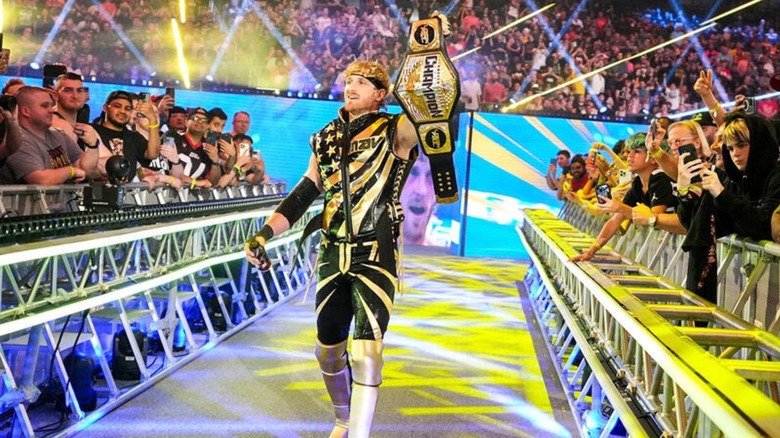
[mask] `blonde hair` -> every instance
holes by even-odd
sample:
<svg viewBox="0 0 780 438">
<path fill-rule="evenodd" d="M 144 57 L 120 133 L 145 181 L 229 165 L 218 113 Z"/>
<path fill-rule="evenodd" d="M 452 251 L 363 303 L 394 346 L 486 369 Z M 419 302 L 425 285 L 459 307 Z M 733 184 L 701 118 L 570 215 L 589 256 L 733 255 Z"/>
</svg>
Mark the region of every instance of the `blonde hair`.
<svg viewBox="0 0 780 438">
<path fill-rule="evenodd" d="M 722 144 L 724 145 L 728 143 L 735 144 L 739 144 L 750 143 L 750 131 L 744 119 L 740 118 L 736 118 L 728 122 L 724 127 L 720 136 Z"/>
<path fill-rule="evenodd" d="M 345 70 L 345 78 L 354 75 L 358 75 L 370 80 L 378 88 L 389 92 L 390 80 L 389 76 L 381 64 L 375 61 L 358 60 L 351 63 Z"/>
<path fill-rule="evenodd" d="M 710 145 L 704 134 L 700 124 L 698 122 L 691 120 L 685 120 L 672 123 L 667 129 L 668 133 L 673 127 L 683 127 L 691 134 L 695 136 L 699 139 L 701 146 L 701 152 L 704 157 L 710 157 L 712 153 Z"/>
</svg>

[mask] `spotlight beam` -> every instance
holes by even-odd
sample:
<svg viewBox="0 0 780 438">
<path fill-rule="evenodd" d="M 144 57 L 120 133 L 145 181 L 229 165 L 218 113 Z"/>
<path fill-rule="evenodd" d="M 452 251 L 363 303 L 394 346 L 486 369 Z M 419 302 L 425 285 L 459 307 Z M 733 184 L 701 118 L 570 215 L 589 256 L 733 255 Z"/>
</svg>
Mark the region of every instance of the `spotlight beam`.
<svg viewBox="0 0 780 438">
<path fill-rule="evenodd" d="M 545 91 L 525 98 L 506 107 L 501 111 L 505 112 L 516 107 L 530 102 L 539 97 L 552 93 L 577 82 L 588 78 L 611 68 L 642 56 L 687 38 L 715 26 L 714 22 L 700 28 L 652 47 L 623 59 L 574 78 Z"/>
<path fill-rule="evenodd" d="M 482 46 L 477 46 L 477 47 L 470 49 L 455 56 L 451 58 L 451 62 L 455 62 L 464 57 L 470 54 L 474 53 L 482 48 Z"/>
<path fill-rule="evenodd" d="M 215 76 L 219 65 L 221 64 L 223 58 L 229 47 L 232 42 L 235 33 L 239 25 L 243 19 L 244 9 L 242 8 L 240 13 L 235 18 L 228 32 L 226 37 L 223 41 L 211 67 L 207 75 Z"/>
<path fill-rule="evenodd" d="M 548 5 L 516 20 L 481 38 L 482 40 L 486 40 L 495 36 L 523 22 L 528 20 L 550 8 L 556 5 L 554 2 Z"/>
<path fill-rule="evenodd" d="M 253 2 L 249 2 L 249 6 L 270 32 L 277 40 L 291 59 L 302 72 L 306 74 L 306 79 L 313 88 L 318 82 L 311 71 L 306 66 L 303 62 L 297 55 L 294 50 L 284 39 L 281 33 L 271 20 L 257 4 Z"/>
<path fill-rule="evenodd" d="M 129 38 L 123 30 L 119 27 L 114 19 L 108 15 L 107 11 L 101 8 L 100 7 L 100 0 L 92 0 L 92 3 L 99 8 L 101 17 L 108 22 L 112 29 L 141 64 L 146 71 L 151 75 L 155 70 L 153 66 L 147 61 L 143 55 Z"/>
<path fill-rule="evenodd" d="M 666 83 L 672 78 L 679 65 L 684 59 L 690 49 L 694 48 L 703 64 L 704 70 L 714 70 L 709 59 L 706 55 L 698 37 L 693 37 L 682 54 L 678 58 L 673 67 L 666 76 Z M 687 18 L 683 9 L 678 0 L 671 0 L 670 2 L 674 8 L 677 14 L 681 19 L 686 31 L 690 31 L 692 27 L 689 23 L 689 19 Z M 727 100 L 728 96 L 716 74 L 713 78 L 714 86 L 721 100 Z M 652 98 L 648 107 L 652 109 L 653 102 L 657 97 L 663 91 L 663 87 L 659 86 Z M 723 0 L 717 0 L 708 13 L 706 17 L 710 17 Z"/>
<path fill-rule="evenodd" d="M 761 2 L 762 0 L 753 0 L 749 2 L 734 8 L 714 17 L 711 18 L 701 23 L 703 25 L 713 23 L 718 20 L 722 18 L 730 15 Z"/>
<path fill-rule="evenodd" d="M 516 20 L 481 38 L 483 41 L 498 35 L 510 29 L 515 26 L 520 24 L 524 22 L 546 10 L 556 5 L 554 2 L 548 5 L 531 13 Z M 454 62 L 463 57 L 473 53 L 481 49 L 483 46 L 478 46 L 465 52 L 463 52 L 451 58 L 451 61 Z"/>
<path fill-rule="evenodd" d="M 540 17 L 540 22 L 551 40 L 550 45 L 546 48 L 545 57 L 556 51 L 560 54 L 576 75 L 582 74 L 580 70 L 565 47 L 560 44 L 561 37 L 566 34 L 571 24 L 588 2 L 588 0 L 581 0 L 556 35 L 550 28 L 544 17 Z M 533 69 L 523 80 L 520 88 L 512 95 L 510 100 L 515 101 L 523 95 L 528 86 L 535 78 L 538 69 Z M 586 90 L 593 99 L 592 87 L 586 82 Z"/>
<path fill-rule="evenodd" d="M 176 18 L 171 18 L 171 22 L 173 31 L 174 41 L 175 42 L 178 60 L 183 82 L 185 87 L 189 89 L 191 86 L 188 69 L 186 64 L 186 60 L 184 56 L 183 46 L 181 36 Z"/>
<path fill-rule="evenodd" d="M 34 62 L 39 64 L 41 63 L 46 52 L 59 31 L 75 0 L 68 0 L 61 12 L 58 16 L 52 28 L 38 52 L 34 58 Z"/>
<path fill-rule="evenodd" d="M 451 0 L 449 4 L 442 10 L 445 15 L 449 15 L 457 6 L 460 2 L 460 0 Z"/>
</svg>

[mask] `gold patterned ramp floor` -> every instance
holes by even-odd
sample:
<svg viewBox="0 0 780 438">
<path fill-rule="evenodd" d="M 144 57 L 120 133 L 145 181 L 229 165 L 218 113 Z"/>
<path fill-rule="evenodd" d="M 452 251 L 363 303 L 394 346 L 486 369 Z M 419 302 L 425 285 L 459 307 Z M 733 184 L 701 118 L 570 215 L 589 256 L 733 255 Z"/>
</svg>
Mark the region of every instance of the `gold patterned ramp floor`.
<svg viewBox="0 0 780 438">
<path fill-rule="evenodd" d="M 405 256 L 405 293 L 397 298 L 385 344 L 383 381 L 372 436 L 376 438 L 415 437 L 568 437 L 578 434 L 544 347 L 521 302 L 526 299 L 517 291 L 527 266 L 515 261 L 476 259 L 408 252 Z M 80 433 L 78 436 L 164 437 L 326 437 L 332 425 L 332 412 L 313 354 L 314 326 L 312 297 L 305 304 L 298 297 L 229 339 Z"/>
</svg>

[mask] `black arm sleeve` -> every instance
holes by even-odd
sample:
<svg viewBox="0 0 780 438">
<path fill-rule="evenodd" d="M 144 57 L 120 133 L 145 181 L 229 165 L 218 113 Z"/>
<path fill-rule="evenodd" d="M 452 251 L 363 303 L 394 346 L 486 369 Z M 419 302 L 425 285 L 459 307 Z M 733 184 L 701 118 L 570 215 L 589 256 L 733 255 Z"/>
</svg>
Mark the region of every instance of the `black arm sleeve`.
<svg viewBox="0 0 780 438">
<path fill-rule="evenodd" d="M 313 181 L 306 177 L 303 177 L 293 190 L 280 204 L 275 211 L 285 217 L 291 225 L 298 221 L 303 215 L 309 207 L 320 194 L 320 192 Z"/>
</svg>

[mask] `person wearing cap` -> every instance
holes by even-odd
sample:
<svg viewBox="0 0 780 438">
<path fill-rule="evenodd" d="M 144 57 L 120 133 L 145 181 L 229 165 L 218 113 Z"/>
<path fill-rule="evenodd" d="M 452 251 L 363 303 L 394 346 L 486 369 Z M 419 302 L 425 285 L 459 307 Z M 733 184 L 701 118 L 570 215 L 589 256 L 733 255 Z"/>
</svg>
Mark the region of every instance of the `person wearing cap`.
<svg viewBox="0 0 780 438">
<path fill-rule="evenodd" d="M 690 120 L 698 123 L 702 130 L 705 138 L 710 146 L 716 143 L 717 134 L 718 126 L 713 119 L 711 114 L 707 111 L 703 111 L 693 115 Z"/>
<path fill-rule="evenodd" d="M 50 90 L 40 87 L 24 86 L 16 93 L 18 121 L 22 134 L 21 147 L 9 156 L 0 170 L 0 182 L 8 184 L 18 183 L 44 185 L 57 185 L 65 183 L 79 183 L 88 178 L 96 178 L 100 176 L 98 169 L 98 135 L 89 124 L 75 123 L 75 129 L 78 137 L 88 148 L 84 151 L 65 133 L 51 127 L 55 106 Z"/>
<path fill-rule="evenodd" d="M 177 155 L 169 157 L 172 175 L 182 179 L 183 183 L 191 188 L 202 187 L 209 188 L 216 184 L 220 176 L 220 171 L 211 168 L 220 166 L 216 146 L 206 144 L 204 140 L 208 130 L 208 113 L 203 107 L 197 107 L 189 111 L 185 134 L 179 136 L 165 135 L 163 141 L 166 137 L 173 136 Z"/>
<path fill-rule="evenodd" d="M 92 125 L 100 137 L 101 168 L 105 166 L 105 160 L 114 155 L 121 155 L 128 159 L 131 169 L 135 172 L 137 168 L 160 156 L 160 143 L 158 111 L 150 101 L 138 101 L 135 108 L 132 103 L 138 99 L 134 94 L 121 90 L 116 90 L 109 93 L 103 107 L 104 117 Z M 128 124 L 133 117 L 135 112 L 143 116 L 138 119 L 145 124 L 144 128 L 149 130 L 148 140 L 139 133 L 128 128 Z"/>
<path fill-rule="evenodd" d="M 625 143 L 625 147 L 629 150 L 628 161 L 628 169 L 637 175 L 622 200 L 613 199 L 600 195 L 598 197 L 600 203 L 596 205 L 601 211 L 613 213 L 611 217 L 603 226 L 594 243 L 583 253 L 571 258 L 570 261 L 586 261 L 591 259 L 618 231 L 622 222 L 627 219 L 633 219 L 636 224 L 671 230 L 676 228 L 661 220 L 661 215 L 674 212 L 677 202 L 673 193 L 672 180 L 659 169 L 654 159 L 647 157 L 647 150 L 644 133 L 637 133 L 628 138 Z M 640 206 L 639 214 L 635 214 L 634 208 Z"/>
<path fill-rule="evenodd" d="M 174 106 L 169 110 L 167 122 L 164 126 L 164 132 L 176 136 L 183 135 L 187 128 L 187 121 L 188 119 L 187 112 L 182 106 Z"/>
<path fill-rule="evenodd" d="M 312 153 L 307 171 L 292 192 L 286 197 L 257 234 L 246 240 L 247 260 L 265 271 L 273 266 L 264 249 L 267 240 L 289 229 L 324 191 L 324 208 L 322 213 L 309 223 L 306 230 L 318 229 L 322 232 L 317 273 L 316 310 L 317 335 L 315 352 L 335 413 L 336 421 L 330 437 L 364 438 L 369 436 L 381 382 L 383 341 L 388 325 L 398 284 L 398 239 L 404 212 L 398 199 L 419 152 L 417 130 L 405 114 L 392 115 L 380 111 L 389 92 L 390 79 L 384 67 L 374 61 L 359 60 L 351 63 L 345 70 L 344 106 L 338 111 L 338 116 L 310 138 Z M 354 322 L 350 355 L 346 350 L 353 318 Z M 449 23 L 440 15 L 444 35 L 449 34 Z"/>
</svg>

